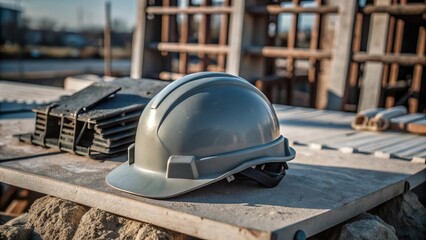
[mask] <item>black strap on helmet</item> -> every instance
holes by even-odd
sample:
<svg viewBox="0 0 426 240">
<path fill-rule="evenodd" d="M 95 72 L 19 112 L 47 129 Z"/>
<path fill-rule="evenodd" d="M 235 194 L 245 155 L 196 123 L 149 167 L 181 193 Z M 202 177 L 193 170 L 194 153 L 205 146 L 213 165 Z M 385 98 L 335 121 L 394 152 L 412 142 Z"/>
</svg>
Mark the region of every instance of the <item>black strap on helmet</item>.
<svg viewBox="0 0 426 240">
<path fill-rule="evenodd" d="M 271 188 L 277 186 L 281 180 L 282 180 L 286 173 L 285 172 L 288 168 L 287 162 L 281 162 L 279 163 L 271 163 L 260 165 L 258 165 L 254 168 L 248 168 L 240 172 L 239 171 L 239 175 L 243 177 L 248 178 L 256 182 L 262 186 L 267 188 Z"/>
</svg>

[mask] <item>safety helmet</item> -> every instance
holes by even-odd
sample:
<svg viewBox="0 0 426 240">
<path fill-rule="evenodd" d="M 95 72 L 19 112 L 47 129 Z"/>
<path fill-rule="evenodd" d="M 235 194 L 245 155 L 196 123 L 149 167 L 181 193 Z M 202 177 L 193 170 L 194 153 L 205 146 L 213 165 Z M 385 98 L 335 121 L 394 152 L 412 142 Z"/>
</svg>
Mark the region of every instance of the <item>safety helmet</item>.
<svg viewBox="0 0 426 240">
<path fill-rule="evenodd" d="M 295 151 L 289 147 L 287 139 L 281 135 L 276 114 L 270 102 L 258 89 L 242 78 L 225 73 L 209 72 L 202 72 L 188 75 L 170 84 L 161 91 L 148 103 L 139 120 L 135 142 L 128 150 L 128 161 L 107 174 L 106 180 L 109 185 L 120 190 L 151 198 L 167 198 L 182 194 L 226 178 L 231 181 L 236 175 L 251 179 L 266 187 L 272 187 L 278 184 L 285 174 L 287 162 L 295 157 Z"/>
</svg>

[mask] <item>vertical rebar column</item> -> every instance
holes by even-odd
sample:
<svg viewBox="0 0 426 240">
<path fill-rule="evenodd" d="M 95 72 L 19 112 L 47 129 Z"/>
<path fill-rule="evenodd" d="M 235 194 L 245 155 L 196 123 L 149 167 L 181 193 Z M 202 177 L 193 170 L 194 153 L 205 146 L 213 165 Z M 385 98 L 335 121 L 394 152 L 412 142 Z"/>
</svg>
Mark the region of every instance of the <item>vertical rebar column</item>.
<svg viewBox="0 0 426 240">
<path fill-rule="evenodd" d="M 318 84 L 319 77 L 320 61 L 319 61 L 315 58 L 311 58 L 309 59 L 310 65 L 308 73 L 308 79 L 310 86 L 310 107 L 316 107 L 317 84 Z M 312 28 L 311 34 L 310 49 L 312 50 L 316 50 L 320 48 L 320 36 L 322 17 L 320 13 L 316 13 L 315 15 L 314 22 Z M 319 8 L 322 4 L 322 0 L 315 0 L 316 4 Z"/>
<path fill-rule="evenodd" d="M 209 37 L 210 15 L 206 14 L 201 14 L 200 22 L 199 24 L 198 39 L 198 43 L 201 44 L 206 44 L 209 38 Z M 203 71 L 207 70 L 208 64 L 209 59 L 205 53 L 199 53 L 198 56 L 199 56 L 201 67 L 200 65 L 201 71 Z M 211 5 L 211 0 L 203 0 L 200 4 L 201 7 L 207 7 L 205 6 Z"/>
<path fill-rule="evenodd" d="M 404 27 L 405 23 L 403 19 L 397 19 L 396 24 L 396 31 L 394 47 L 394 54 L 398 55 L 401 51 L 403 39 Z M 399 66 L 396 62 L 391 64 L 390 76 L 388 84 L 388 87 L 392 87 L 396 86 L 398 80 Z M 393 107 L 395 104 L 395 97 L 393 96 L 387 96 L 386 99 L 386 107 Z M 404 0 L 401 0 L 401 4 L 404 4 L 408 1 Z"/>
<path fill-rule="evenodd" d="M 295 73 L 295 59 L 292 57 L 288 57 L 287 60 L 287 70 L 289 74 L 289 78 L 287 84 L 287 104 L 291 105 L 292 103 L 294 89 Z M 290 50 L 295 48 L 296 46 L 297 33 L 298 23 L 298 14 L 296 13 L 292 13 L 293 17 L 290 29 L 289 28 L 288 40 L 288 44 L 287 48 Z M 299 5 L 300 0 L 292 0 L 293 6 L 294 7 L 298 7 Z"/>
<path fill-rule="evenodd" d="M 161 42 L 169 42 L 170 24 L 170 20 L 171 16 L 167 14 L 164 14 L 160 17 L 162 18 L 161 35 Z M 169 7 L 170 5 L 170 0 L 163 0 L 162 5 L 163 3 L 163 7 Z M 160 53 L 164 56 L 168 56 L 168 52 L 162 52 Z"/>
<path fill-rule="evenodd" d="M 190 20 L 189 14 L 183 13 L 181 14 L 180 23 L 180 32 L 179 43 L 184 44 L 188 43 L 189 36 L 190 32 L 189 26 Z M 188 72 L 188 53 L 184 52 L 180 52 L 179 55 L 179 67 L 178 69 L 180 74 L 187 74 Z M 185 7 L 189 6 L 191 1 L 187 0 L 183 0 L 185 4 Z"/>
<path fill-rule="evenodd" d="M 227 45 L 228 31 L 228 24 L 229 18 L 228 14 L 222 14 L 221 17 L 220 23 L 219 40 L 219 44 L 220 46 L 224 46 Z M 221 53 L 217 56 L 218 70 L 221 71 L 225 71 L 225 67 L 226 55 L 227 54 Z M 223 2 L 223 6 L 229 6 L 229 0 L 224 0 Z"/>
<path fill-rule="evenodd" d="M 422 77 L 423 65 L 421 64 L 415 64 L 414 67 L 413 78 L 410 89 L 411 95 L 409 99 L 409 111 L 410 113 L 414 113 L 418 111 L 419 97 L 422 81 Z M 418 37 L 417 48 L 416 52 L 418 57 L 423 57 L 425 52 L 426 34 L 425 26 L 420 26 L 419 31 Z"/>
<path fill-rule="evenodd" d="M 104 75 L 107 76 L 111 76 L 112 74 L 112 64 L 111 57 L 112 59 L 111 48 L 111 4 L 108 0 L 105 4 L 105 17 L 106 23 L 105 21 L 104 36 Z"/>
<path fill-rule="evenodd" d="M 345 91 L 343 98 L 343 106 L 349 102 L 350 93 L 351 91 L 350 90 L 357 87 L 358 82 L 359 68 L 359 64 L 356 62 L 351 62 L 350 65 L 350 71 L 348 83 L 348 86 L 346 86 Z M 356 15 L 353 39 L 352 48 L 352 52 L 355 53 L 360 51 L 361 47 L 361 43 L 363 19 L 363 14 L 359 11 Z M 344 110 L 346 110 L 345 107 Z"/>
<path fill-rule="evenodd" d="M 383 68 L 382 87 L 380 99 L 379 106 L 384 106 L 385 104 L 386 90 L 388 84 L 390 68 L 390 64 L 384 63 Z M 385 53 L 387 54 L 391 53 L 394 39 L 395 29 L 395 24 L 396 18 L 392 15 L 390 15 L 388 31 L 388 35 L 386 48 Z M 397 4 L 397 0 L 393 0 L 391 4 Z"/>
<path fill-rule="evenodd" d="M 329 82 L 326 85 L 327 102 L 326 107 L 331 110 L 342 110 L 344 104 L 343 99 L 347 83 L 352 55 L 353 30 L 356 17 L 355 16 L 358 10 L 358 0 L 350 0 L 346 1 L 338 1 L 338 5 L 339 9 L 334 32 L 334 37 L 332 45 L 332 58 L 330 68 Z"/>
</svg>

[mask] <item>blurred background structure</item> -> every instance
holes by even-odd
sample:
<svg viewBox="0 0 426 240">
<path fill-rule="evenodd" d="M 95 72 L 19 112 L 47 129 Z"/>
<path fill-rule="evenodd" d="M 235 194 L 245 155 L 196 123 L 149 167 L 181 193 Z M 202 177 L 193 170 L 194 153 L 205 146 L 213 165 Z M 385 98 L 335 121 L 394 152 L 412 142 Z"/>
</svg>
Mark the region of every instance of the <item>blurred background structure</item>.
<svg viewBox="0 0 426 240">
<path fill-rule="evenodd" d="M 102 0 L 86 1 L 82 0 L 70 1 L 27 0 L 0 0 L 0 79 L 63 87 L 63 79 L 68 76 L 89 73 L 103 76 L 104 70 L 104 36 L 106 1 Z M 137 0 L 125 0 L 112 2 L 111 21 L 111 29 L 110 33 L 113 70 L 112 74 L 116 76 L 128 76 L 130 69 L 130 60 L 132 36 L 135 21 Z"/>
<path fill-rule="evenodd" d="M 105 36 L 110 36 L 112 63 L 111 72 L 106 75 L 161 79 L 167 81 L 174 80 L 186 74 L 201 71 L 224 71 L 244 77 L 264 92 L 273 103 L 349 111 L 356 111 L 377 107 L 407 106 L 410 112 L 426 112 L 426 77 L 423 68 L 426 64 L 425 49 L 426 4 L 421 0 L 352 0 L 348 1 L 326 0 L 259 1 L 255 0 L 238 1 L 234 0 L 151 0 L 111 1 L 111 19 L 106 21 L 105 1 L 57 1 L 51 6 L 43 0 L 23 0 L 13 5 L 0 4 L 1 33 L 0 44 L 0 79 L 63 86 L 63 77 L 85 73 L 101 75 L 104 71 L 103 65 Z M 44 11 L 31 7 L 43 5 Z M 110 34 L 104 34 L 104 29 L 110 29 Z M 106 22 L 110 22 L 110 28 L 106 27 Z"/>
</svg>

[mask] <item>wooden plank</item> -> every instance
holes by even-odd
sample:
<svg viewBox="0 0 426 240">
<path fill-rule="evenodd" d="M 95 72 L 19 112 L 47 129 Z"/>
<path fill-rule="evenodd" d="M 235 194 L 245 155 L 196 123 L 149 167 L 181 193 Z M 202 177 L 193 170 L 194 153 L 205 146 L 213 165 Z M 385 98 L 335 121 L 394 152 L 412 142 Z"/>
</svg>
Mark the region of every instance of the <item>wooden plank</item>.
<svg viewBox="0 0 426 240">
<path fill-rule="evenodd" d="M 426 5 L 421 3 L 412 3 L 408 4 L 403 4 L 381 5 L 375 5 L 367 4 L 363 9 L 363 13 L 367 14 L 380 13 L 386 13 L 396 15 L 421 15 L 425 13 L 426 13 Z"/>
<path fill-rule="evenodd" d="M 357 11 L 359 1 L 351 0 L 349 1 L 339 1 L 339 13 L 336 22 L 336 30 L 334 34 L 330 79 L 327 89 L 327 108 L 333 110 L 340 110 L 343 106 L 343 98 L 346 86 L 346 82 L 348 77 L 348 73 L 350 65 L 352 49 L 353 30 L 355 19 L 355 14 Z"/>
<path fill-rule="evenodd" d="M 392 118 L 391 121 L 391 128 L 394 129 L 402 130 L 406 130 L 408 123 L 416 121 L 425 118 L 425 114 L 424 114 L 418 113 L 420 114 L 409 114 L 398 117 Z"/>
<path fill-rule="evenodd" d="M 28 201 L 20 199 L 16 199 L 12 201 L 7 208 L 6 207 L 5 213 L 11 215 L 19 215 L 23 213 L 28 206 Z"/>
<path fill-rule="evenodd" d="M 404 66 L 411 66 L 416 64 L 425 65 L 426 65 L 426 57 L 421 56 L 417 56 L 414 54 L 406 54 L 408 53 L 402 54 L 369 54 L 361 52 L 358 52 L 353 54 L 353 58 L 352 60 L 356 62 L 376 62 L 388 64 L 396 64 Z M 394 86 L 396 85 L 391 85 Z"/>
<path fill-rule="evenodd" d="M 261 55 L 265 57 L 284 57 L 288 58 L 307 59 L 313 58 L 318 60 L 325 59 L 331 59 L 331 52 L 326 50 L 310 49 L 296 49 L 285 47 L 259 46 L 250 46 L 245 48 L 245 53 L 252 54 Z"/>
<path fill-rule="evenodd" d="M 153 77 L 155 78 L 162 79 L 160 80 L 172 81 L 180 78 L 185 76 L 185 74 L 170 72 L 163 71 L 158 74 L 155 74 L 154 72 Z"/>
<path fill-rule="evenodd" d="M 330 139 L 325 141 L 330 148 L 335 149 L 345 148 L 349 147 L 354 148 L 360 145 L 362 145 L 372 143 L 383 139 L 386 138 L 386 135 L 376 134 L 367 133 L 366 135 L 358 135 L 350 136 L 346 138 L 342 139 Z"/>
<path fill-rule="evenodd" d="M 299 6 L 295 6 L 283 7 L 279 5 L 269 5 L 265 6 L 248 6 L 246 11 L 252 14 L 264 14 L 277 15 L 283 13 L 308 13 L 323 14 L 338 13 L 339 8 L 337 7 L 339 6 L 317 6 L 313 7 Z"/>
<path fill-rule="evenodd" d="M 408 124 L 407 127 L 407 131 L 410 132 L 420 134 L 426 134 L 426 119 L 422 119 Z"/>
<path fill-rule="evenodd" d="M 381 151 L 379 150 L 390 145 L 392 145 L 408 140 L 413 139 L 416 137 L 408 134 L 407 135 L 391 137 L 388 138 L 379 142 L 375 142 L 374 144 L 369 144 L 364 146 L 360 146 L 359 149 L 360 151 L 365 152 L 371 153 L 372 152 Z"/>
<path fill-rule="evenodd" d="M 395 156 L 402 157 L 398 155 L 398 152 L 413 148 L 413 146 L 416 146 L 420 144 L 425 146 L 426 140 L 425 138 L 416 138 L 393 145 L 387 146 L 374 153 L 375 157 L 382 157 L 384 158 L 397 157 Z"/>
<path fill-rule="evenodd" d="M 370 153 L 371 155 L 371 152 L 367 152 L 363 151 L 362 150 L 363 147 L 373 145 L 377 143 L 388 141 L 390 139 L 392 139 L 392 137 L 387 135 L 375 135 L 377 136 L 364 137 L 352 142 L 350 141 L 346 141 L 345 143 L 339 144 L 337 144 L 341 146 L 332 146 L 338 149 L 340 151 L 346 153 Z"/>
<path fill-rule="evenodd" d="M 18 191 L 18 188 L 14 186 L 8 186 L 6 191 L 3 192 L 0 199 L 0 210 L 6 209 L 8 205 L 12 202 L 16 195 Z"/>
<path fill-rule="evenodd" d="M 207 6 L 193 7 L 189 6 L 185 7 L 159 7 L 151 6 L 146 8 L 146 13 L 150 14 L 161 15 L 166 15 L 187 14 L 227 14 L 232 13 L 233 9 L 230 7 L 222 6 L 218 7 L 214 6 Z"/>
<path fill-rule="evenodd" d="M 413 188 L 426 181 L 426 166 L 421 164 L 413 164 L 400 161 L 389 161 L 363 155 L 348 155 L 333 151 L 313 151 L 304 147 L 297 147 L 298 157 L 293 161 L 284 181 L 275 188 L 265 189 L 241 182 L 228 183 L 224 180 L 190 193 L 166 201 L 143 198 L 110 188 L 105 182 L 105 175 L 127 158 L 118 157 L 101 162 L 67 154 L 53 156 L 37 157 L 17 162 L 0 163 L 0 181 L 59 197 L 91 207 L 95 207 L 125 217 L 145 222 L 200 238 L 211 239 L 292 239 L 298 230 L 304 231 L 308 237 L 331 227 L 370 209 L 406 191 L 406 181 Z M 21 143 L 6 144 L 14 139 L 6 137 L 20 130 L 10 127 L 18 125 L 30 130 L 29 121 L 1 121 L 4 131 L 0 131 L 0 141 L 5 147 L 0 155 L 11 154 L 18 149 L 27 152 L 31 152 L 39 148 Z"/>
<path fill-rule="evenodd" d="M 365 66 L 363 84 L 361 88 L 360 98 L 359 102 L 358 111 L 361 111 L 369 109 L 378 107 L 380 98 L 382 74 L 383 74 L 383 64 L 374 62 L 367 62 Z M 369 55 L 372 54 L 383 54 L 385 53 L 388 30 L 389 14 L 383 13 L 377 13 L 372 15 L 370 23 L 368 43 L 367 50 Z M 379 6 L 385 6 L 390 5 L 391 1 L 389 0 L 376 0 L 375 4 Z"/>
<path fill-rule="evenodd" d="M 229 50 L 230 49 L 226 46 L 222 46 L 214 44 L 204 44 L 182 43 L 162 43 L 154 42 L 149 44 L 149 48 L 161 51 L 185 53 L 200 53 L 198 52 L 215 54 L 220 53 L 226 54 Z"/>
<path fill-rule="evenodd" d="M 405 157 L 411 159 L 420 153 L 426 151 L 426 144 L 421 143 L 420 145 L 414 146 L 403 151 L 397 152 L 398 156 Z"/>
</svg>

